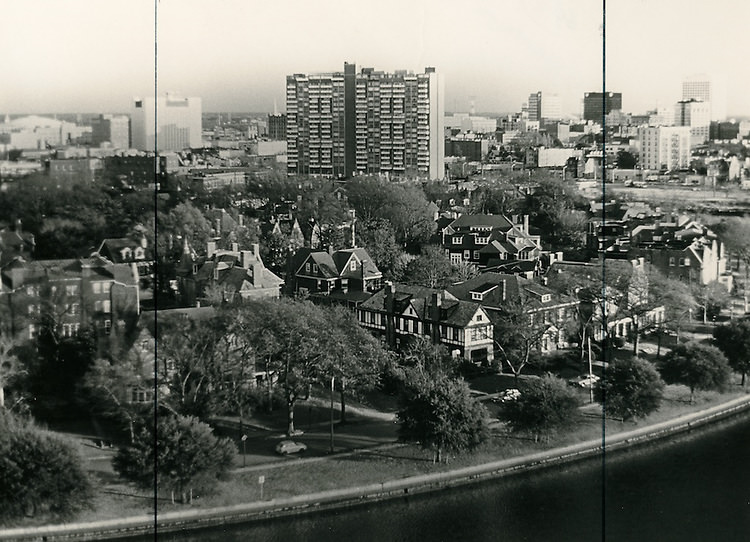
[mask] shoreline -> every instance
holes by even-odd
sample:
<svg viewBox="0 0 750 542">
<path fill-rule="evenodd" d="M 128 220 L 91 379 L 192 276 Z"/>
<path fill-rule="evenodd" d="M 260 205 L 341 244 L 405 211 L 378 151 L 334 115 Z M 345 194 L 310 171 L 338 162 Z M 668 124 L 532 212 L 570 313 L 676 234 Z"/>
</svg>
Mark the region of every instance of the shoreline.
<svg viewBox="0 0 750 542">
<path fill-rule="evenodd" d="M 425 474 L 361 486 L 337 489 L 259 502 L 245 503 L 205 509 L 194 509 L 160 514 L 156 523 L 152 515 L 131 516 L 127 518 L 23 528 L 14 528 L 0 531 L 0 540 L 96 540 L 153 535 L 155 527 L 159 532 L 171 532 L 183 530 L 195 530 L 233 523 L 246 523 L 325 510 L 344 508 L 469 484 L 586 459 L 668 438 L 739 414 L 750 409 L 750 396 L 743 396 L 703 410 L 637 429 L 619 433 L 605 439 L 596 439 L 532 454 L 437 473 Z"/>
</svg>

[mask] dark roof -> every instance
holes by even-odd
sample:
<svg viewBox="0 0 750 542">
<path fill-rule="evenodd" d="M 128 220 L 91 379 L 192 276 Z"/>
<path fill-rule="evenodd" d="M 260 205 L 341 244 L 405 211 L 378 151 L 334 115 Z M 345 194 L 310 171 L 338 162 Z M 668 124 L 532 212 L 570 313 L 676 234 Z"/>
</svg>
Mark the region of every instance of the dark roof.
<svg viewBox="0 0 750 542">
<path fill-rule="evenodd" d="M 512 228 L 512 223 L 505 217 L 501 215 L 475 214 L 464 214 L 449 224 L 454 230 L 481 226 L 490 227 L 497 229 L 506 230 Z"/>
</svg>

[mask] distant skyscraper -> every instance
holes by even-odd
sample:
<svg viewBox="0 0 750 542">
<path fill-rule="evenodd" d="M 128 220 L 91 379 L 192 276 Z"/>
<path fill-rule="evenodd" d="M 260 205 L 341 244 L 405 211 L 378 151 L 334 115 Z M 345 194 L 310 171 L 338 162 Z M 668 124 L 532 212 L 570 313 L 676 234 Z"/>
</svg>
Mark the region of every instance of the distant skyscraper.
<svg viewBox="0 0 750 542">
<path fill-rule="evenodd" d="M 622 109 L 622 93 L 609 92 L 605 94 L 600 92 L 588 92 L 584 94 L 583 113 L 584 120 L 589 120 L 597 122 L 602 122 L 602 116 L 607 115 L 613 111 Z"/>
<path fill-rule="evenodd" d="M 131 107 L 131 131 L 132 147 L 141 150 L 154 150 L 155 146 L 157 151 L 177 151 L 189 148 L 198 148 L 202 146 L 202 114 L 201 99 L 196 97 L 184 98 L 169 93 L 162 97 L 134 98 Z"/>
<path fill-rule="evenodd" d="M 120 149 L 126 149 L 130 147 L 130 119 L 126 116 L 100 115 L 99 117 L 92 120 L 92 131 L 91 142 L 93 146 L 99 146 L 103 143 L 109 143 L 113 148 Z"/>
<path fill-rule="evenodd" d="M 298 74 L 287 76 L 287 130 L 288 172 L 294 174 L 317 174 L 338 177 L 356 174 L 385 173 L 397 176 L 410 175 L 441 179 L 444 175 L 444 95 L 442 79 L 433 68 L 428 68 L 421 75 L 399 71 L 392 73 L 378 72 L 368 68 L 357 74 L 354 65 L 346 63 L 342 72 L 308 75 Z"/>
<path fill-rule="evenodd" d="M 287 119 L 286 114 L 277 114 L 268 114 L 268 138 L 274 140 L 286 140 L 286 129 Z"/>
<path fill-rule="evenodd" d="M 654 170 L 669 170 L 690 167 L 691 135 L 689 127 L 663 126 L 656 127 L 640 126 L 638 130 L 638 139 L 640 147 L 640 166 L 645 169 Z"/>
<path fill-rule="evenodd" d="M 727 93 L 726 82 L 724 78 L 716 75 L 712 76 L 703 74 L 687 77 L 683 80 L 682 89 L 682 99 L 687 100 L 694 99 L 710 103 L 711 107 L 710 120 L 721 121 L 726 120 L 727 110 Z"/>
<path fill-rule="evenodd" d="M 541 108 L 541 118 L 545 120 L 558 120 L 562 119 L 562 106 L 560 96 L 556 94 L 544 94 L 542 99 Z"/>
<path fill-rule="evenodd" d="M 691 135 L 691 144 L 696 145 L 704 143 L 709 139 L 709 135 L 711 122 L 711 103 L 693 99 L 677 101 L 674 114 L 674 124 L 677 126 L 686 126 L 690 127 Z"/>
<path fill-rule="evenodd" d="M 528 120 L 533 122 L 534 121 L 540 121 L 542 118 L 542 93 L 541 91 L 533 93 L 529 95 L 528 106 Z"/>
</svg>

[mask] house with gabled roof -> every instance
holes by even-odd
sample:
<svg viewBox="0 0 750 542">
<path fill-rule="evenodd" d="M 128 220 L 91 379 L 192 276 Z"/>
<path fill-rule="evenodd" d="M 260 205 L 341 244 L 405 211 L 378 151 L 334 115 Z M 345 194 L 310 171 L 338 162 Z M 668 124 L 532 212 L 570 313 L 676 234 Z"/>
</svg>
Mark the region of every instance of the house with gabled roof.
<svg viewBox="0 0 750 542">
<path fill-rule="evenodd" d="M 144 289 L 151 287 L 153 283 L 154 273 L 154 256 L 153 249 L 149 244 L 146 235 L 142 233 L 140 236 L 117 238 L 108 238 L 103 240 L 95 253 L 117 264 L 134 264 L 138 272 L 141 288 Z"/>
<path fill-rule="evenodd" d="M 452 263 L 457 264 L 463 261 L 474 264 L 482 268 L 492 264 L 514 261 L 531 261 L 538 260 L 542 253 L 540 236 L 531 234 L 529 229 L 528 216 L 508 218 L 502 215 L 480 214 L 463 214 L 442 229 L 442 247 Z"/>
<path fill-rule="evenodd" d="M 490 362 L 494 359 L 493 338 L 493 326 L 487 312 L 479 303 L 459 300 L 447 291 L 389 282 L 385 286 L 357 307 L 357 317 L 360 325 L 374 333 L 383 336 L 390 347 L 397 350 L 404 347 L 415 337 L 428 337 L 436 344 L 443 344 L 454 354 L 475 362 Z"/>
<path fill-rule="evenodd" d="M 191 254 L 187 253 L 183 256 L 193 265 L 185 265 L 181 279 L 181 292 L 185 305 L 194 306 L 199 303 L 209 304 L 218 302 L 237 303 L 252 299 L 265 298 L 279 298 L 284 281 L 264 266 L 260 253 L 259 244 L 254 243 L 251 250 L 240 250 L 237 243 L 233 243 L 231 250 L 216 249 L 216 242 L 208 242 L 207 257 L 201 261 L 193 259 Z"/>
<path fill-rule="evenodd" d="M 294 293 L 303 296 L 310 295 L 315 297 L 328 296 L 345 301 L 357 302 L 362 301 L 381 286 L 382 274 L 373 260 L 364 248 L 355 247 L 336 251 L 331 253 L 307 248 L 300 249 L 290 260 L 290 264 Z"/>
<path fill-rule="evenodd" d="M 16 221 L 14 229 L 12 229 L 0 222 L 0 266 L 8 263 L 18 255 L 28 260 L 31 256 L 35 248 L 35 236 L 31 233 L 23 230 L 21 220 Z"/>
</svg>

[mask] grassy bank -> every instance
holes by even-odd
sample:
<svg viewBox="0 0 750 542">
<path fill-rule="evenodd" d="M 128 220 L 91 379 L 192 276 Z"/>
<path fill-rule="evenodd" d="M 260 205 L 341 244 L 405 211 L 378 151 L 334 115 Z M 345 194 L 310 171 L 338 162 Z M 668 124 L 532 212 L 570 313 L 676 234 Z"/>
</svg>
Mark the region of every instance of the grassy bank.
<svg viewBox="0 0 750 542">
<path fill-rule="evenodd" d="M 645 419 L 633 423 L 612 419 L 602 420 L 600 406 L 595 404 L 583 407 L 574 426 L 545 442 L 539 442 L 509 434 L 500 423 L 494 425 L 492 437 L 474 453 L 451 457 L 448 463 L 436 464 L 432 462 L 432 453 L 411 445 L 390 445 L 353 453 L 313 459 L 292 460 L 247 472 L 235 472 L 229 480 L 220 483 L 215 494 L 195 496 L 192 508 L 207 508 L 260 500 L 259 474 L 265 477 L 263 500 L 276 499 L 331 489 L 359 486 L 418 475 L 445 471 L 525 455 L 594 439 L 601 438 L 603 428 L 606 436 L 643 427 L 702 410 L 744 395 L 746 391 L 736 386 L 729 393 L 704 392 L 697 395 L 694 404 L 687 403 L 689 392 L 684 386 L 668 386 L 661 409 Z M 92 470 L 102 484 L 97 496 L 96 508 L 78 517 L 75 521 L 90 521 L 153 513 L 152 494 L 134 491 L 131 486 L 118 482 L 115 476 L 103 465 L 91 460 Z M 159 512 L 187 509 L 185 505 L 173 505 L 166 494 L 158 502 Z"/>
</svg>

